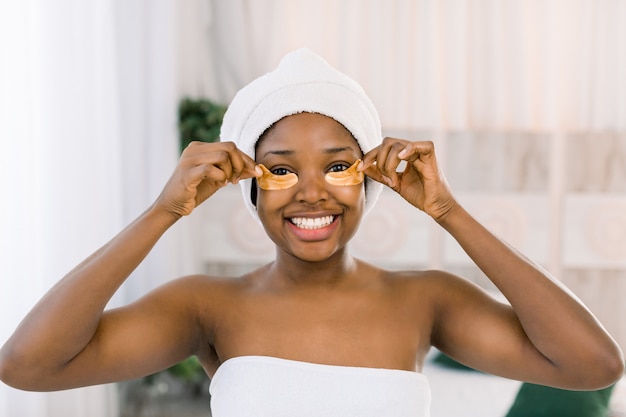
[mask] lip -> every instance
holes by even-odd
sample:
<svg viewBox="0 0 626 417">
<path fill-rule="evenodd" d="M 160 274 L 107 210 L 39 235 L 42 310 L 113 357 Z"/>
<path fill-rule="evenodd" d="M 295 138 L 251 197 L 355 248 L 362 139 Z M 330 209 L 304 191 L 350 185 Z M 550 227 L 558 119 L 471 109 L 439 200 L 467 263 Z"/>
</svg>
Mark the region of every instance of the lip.
<svg viewBox="0 0 626 417">
<path fill-rule="evenodd" d="M 285 221 L 289 230 L 297 237 L 301 240 L 311 242 L 324 240 L 331 236 L 338 226 L 341 215 L 324 213 L 317 213 L 314 215 L 310 214 L 293 215 L 285 218 Z M 334 218 L 332 222 L 327 226 L 321 228 L 307 229 L 300 228 L 293 224 L 290 219 L 298 217 L 307 218 L 316 218 L 325 217 L 327 216 L 333 216 Z"/>
</svg>

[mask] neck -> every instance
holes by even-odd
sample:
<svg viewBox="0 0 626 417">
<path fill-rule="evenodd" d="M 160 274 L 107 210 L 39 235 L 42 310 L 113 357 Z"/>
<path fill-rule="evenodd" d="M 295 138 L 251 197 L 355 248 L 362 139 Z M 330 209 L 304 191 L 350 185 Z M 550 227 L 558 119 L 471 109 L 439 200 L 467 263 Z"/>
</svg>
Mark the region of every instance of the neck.
<svg viewBox="0 0 626 417">
<path fill-rule="evenodd" d="M 279 253 L 273 265 L 271 274 L 272 280 L 283 285 L 310 286 L 336 286 L 350 283 L 356 276 L 355 272 L 359 263 L 350 255 L 345 251 L 341 251 L 322 261 L 306 261 L 286 253 Z"/>
</svg>

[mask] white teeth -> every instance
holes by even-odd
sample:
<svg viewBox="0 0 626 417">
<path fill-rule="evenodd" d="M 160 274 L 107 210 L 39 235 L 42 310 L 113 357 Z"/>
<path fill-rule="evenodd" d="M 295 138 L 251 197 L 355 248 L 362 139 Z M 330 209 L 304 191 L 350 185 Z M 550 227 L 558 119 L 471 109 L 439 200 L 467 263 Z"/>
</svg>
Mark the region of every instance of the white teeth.
<svg viewBox="0 0 626 417">
<path fill-rule="evenodd" d="M 289 220 L 299 228 L 306 229 L 317 229 L 325 227 L 331 224 L 334 220 L 334 216 L 324 216 L 326 217 L 312 218 L 300 218 L 296 217 Z"/>
</svg>

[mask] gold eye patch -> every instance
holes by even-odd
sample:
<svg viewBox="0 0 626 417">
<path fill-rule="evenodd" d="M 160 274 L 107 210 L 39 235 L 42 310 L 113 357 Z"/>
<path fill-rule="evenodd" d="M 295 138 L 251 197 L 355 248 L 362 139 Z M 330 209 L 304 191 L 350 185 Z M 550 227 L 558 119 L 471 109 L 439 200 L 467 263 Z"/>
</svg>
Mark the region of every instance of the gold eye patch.
<svg viewBox="0 0 626 417">
<path fill-rule="evenodd" d="M 261 189 L 266 190 L 281 190 L 289 188 L 293 186 L 298 182 L 298 178 L 295 173 L 291 173 L 284 175 L 278 175 L 274 174 L 266 168 L 263 164 L 258 164 L 264 174 L 256 179 L 258 184 Z"/>
<path fill-rule="evenodd" d="M 298 178 L 295 173 L 291 173 L 284 175 L 277 175 L 268 170 L 263 164 L 258 164 L 263 172 L 263 175 L 255 179 L 262 190 L 282 190 L 287 189 L 293 186 L 298 182 Z M 357 171 L 357 167 L 361 160 L 359 159 L 349 168 L 344 171 L 338 172 L 330 172 L 325 175 L 325 179 L 329 184 L 337 186 L 347 186 L 358 185 L 364 181 L 364 173 Z"/>
<path fill-rule="evenodd" d="M 337 172 L 330 172 L 325 175 L 325 179 L 329 184 L 339 186 L 351 186 L 361 184 L 364 180 L 364 173 L 357 170 L 357 167 L 361 161 L 359 158 L 351 167 L 343 171 Z"/>
</svg>

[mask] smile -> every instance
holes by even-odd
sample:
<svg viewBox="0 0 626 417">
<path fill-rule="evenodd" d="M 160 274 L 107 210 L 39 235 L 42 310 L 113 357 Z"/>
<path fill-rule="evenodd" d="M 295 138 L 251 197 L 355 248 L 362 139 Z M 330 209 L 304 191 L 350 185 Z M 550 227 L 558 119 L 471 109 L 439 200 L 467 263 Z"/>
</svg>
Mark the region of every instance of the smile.
<svg viewBox="0 0 626 417">
<path fill-rule="evenodd" d="M 299 228 L 304 229 L 312 230 L 313 229 L 320 229 L 329 226 L 335 220 L 335 216 L 330 215 L 322 217 L 314 218 L 306 218 L 298 217 L 290 218 L 290 222 Z"/>
</svg>

